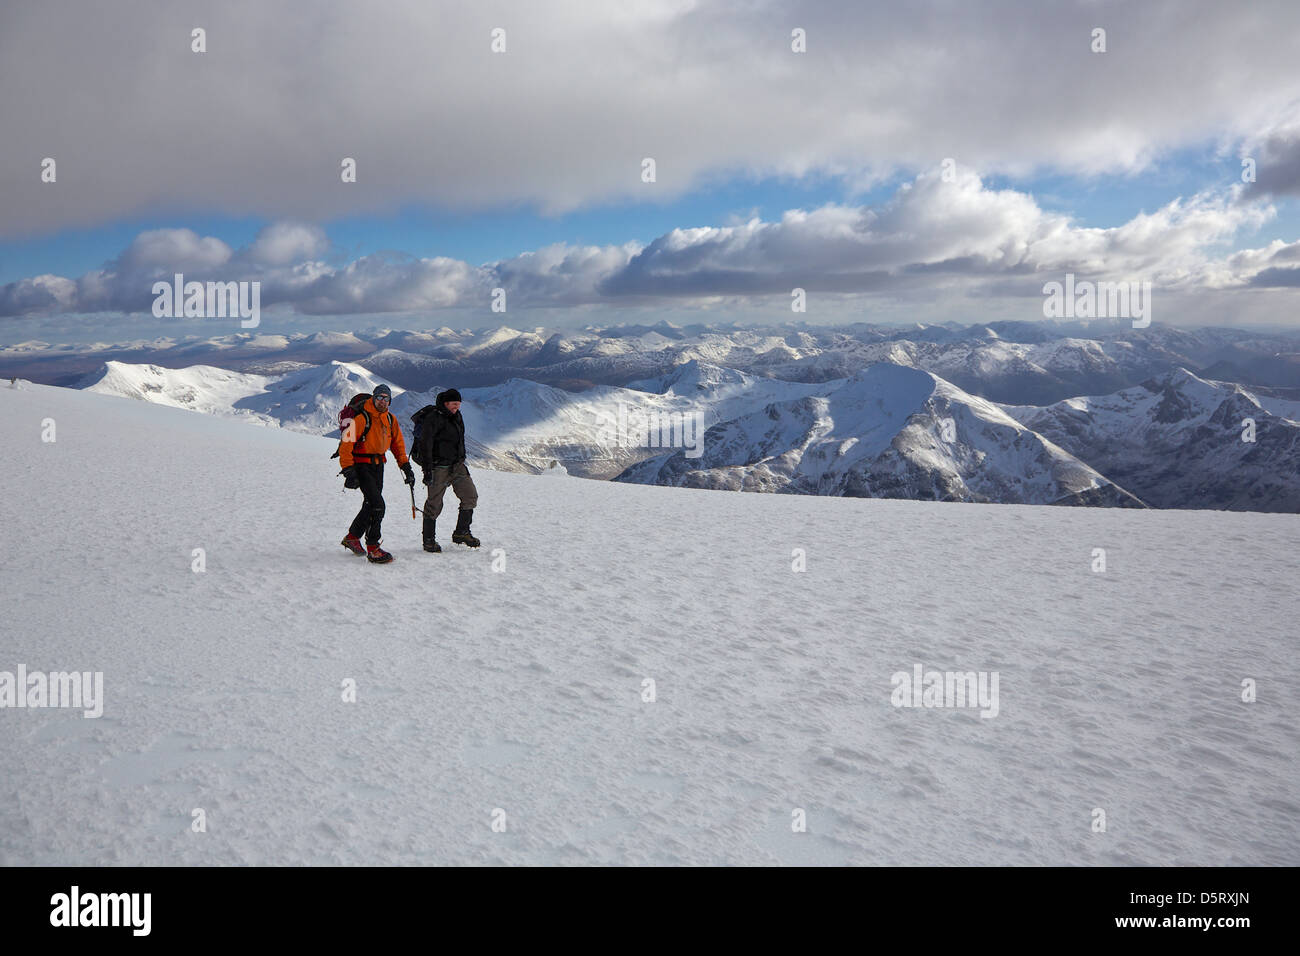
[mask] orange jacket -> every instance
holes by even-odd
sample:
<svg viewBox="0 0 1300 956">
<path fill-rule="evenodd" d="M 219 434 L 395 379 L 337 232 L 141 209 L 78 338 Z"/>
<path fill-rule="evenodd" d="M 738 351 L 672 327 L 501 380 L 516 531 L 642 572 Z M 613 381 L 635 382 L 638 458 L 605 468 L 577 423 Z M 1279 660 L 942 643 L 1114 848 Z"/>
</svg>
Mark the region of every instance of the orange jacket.
<svg viewBox="0 0 1300 956">
<path fill-rule="evenodd" d="M 373 404 L 373 400 L 367 400 L 361 409 L 369 418 L 371 424 L 363 442 L 341 442 L 339 452 L 340 468 L 346 468 L 356 463 L 353 456 L 375 455 L 379 460 L 367 459 L 372 463 L 382 462 L 387 452 L 391 449 L 399 465 L 405 464 L 408 459 L 403 436 L 399 424 L 391 412 L 380 413 Z M 359 413 L 354 421 L 358 437 L 365 428 L 365 421 Z"/>
</svg>

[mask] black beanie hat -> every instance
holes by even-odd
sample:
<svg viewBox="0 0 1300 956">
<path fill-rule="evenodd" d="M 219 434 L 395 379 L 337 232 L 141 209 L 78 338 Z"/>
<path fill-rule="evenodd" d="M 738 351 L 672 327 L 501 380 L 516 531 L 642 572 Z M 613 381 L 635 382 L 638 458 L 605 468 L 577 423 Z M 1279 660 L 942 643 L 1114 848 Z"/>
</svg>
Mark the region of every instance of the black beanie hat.
<svg viewBox="0 0 1300 956">
<path fill-rule="evenodd" d="M 391 399 L 391 390 L 387 384 L 380 383 L 373 391 L 373 397 L 378 397 L 382 396 Z"/>
<path fill-rule="evenodd" d="M 452 388 L 439 394 L 437 401 L 441 404 L 445 404 L 448 402 L 461 402 L 462 398 L 458 390 Z"/>
</svg>

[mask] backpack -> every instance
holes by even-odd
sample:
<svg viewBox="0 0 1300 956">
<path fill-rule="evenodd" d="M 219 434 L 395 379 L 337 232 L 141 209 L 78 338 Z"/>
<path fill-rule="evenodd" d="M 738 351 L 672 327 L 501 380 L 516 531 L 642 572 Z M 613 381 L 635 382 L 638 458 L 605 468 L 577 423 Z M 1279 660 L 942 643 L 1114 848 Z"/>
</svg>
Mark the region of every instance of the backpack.
<svg viewBox="0 0 1300 956">
<path fill-rule="evenodd" d="M 341 436 L 348 436 L 350 428 L 355 436 L 354 443 L 359 443 L 364 441 L 371 427 L 370 417 L 363 407 L 366 401 L 371 400 L 371 393 L 358 393 L 338 412 L 339 428 Z M 358 435 L 355 431 L 355 419 L 359 414 L 365 421 L 364 427 Z M 339 458 L 343 439 L 341 438 L 339 447 L 330 458 Z"/>
<path fill-rule="evenodd" d="M 427 417 L 435 412 L 435 405 L 426 405 L 414 414 L 411 419 L 413 428 L 411 445 L 409 458 L 425 471 L 429 469 L 430 465 L 424 458 L 423 450 L 420 440 L 421 426 Z"/>
</svg>

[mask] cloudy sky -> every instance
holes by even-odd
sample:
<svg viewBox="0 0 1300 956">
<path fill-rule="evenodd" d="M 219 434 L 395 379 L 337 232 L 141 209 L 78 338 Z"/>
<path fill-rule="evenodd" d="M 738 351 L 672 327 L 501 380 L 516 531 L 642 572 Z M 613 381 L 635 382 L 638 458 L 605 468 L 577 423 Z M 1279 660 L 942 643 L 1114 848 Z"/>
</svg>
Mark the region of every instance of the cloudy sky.
<svg viewBox="0 0 1300 956">
<path fill-rule="evenodd" d="M 977 321 L 1042 318 L 1043 284 L 1073 272 L 1079 279 L 1151 281 L 1156 322 L 1233 325 L 1292 324 L 1300 318 L 1300 3 L 1202 2 L 696 2 L 692 0 L 461 2 L 229 0 L 198 2 L 54 0 L 0 7 L 0 341 L 110 339 L 231 330 L 153 317 L 151 283 L 160 278 L 261 281 L 264 329 L 586 324 L 631 321 Z M 792 288 L 807 289 L 807 314 L 791 314 Z M 491 313 L 494 288 L 506 290 L 507 315 Z M 342 182 L 343 158 L 356 160 L 357 182 Z M 193 52 L 193 29 L 206 31 L 206 52 Z M 806 53 L 792 50 L 794 30 L 806 36 Z M 45 159 L 55 160 L 53 183 L 42 180 Z M 504 31 L 505 52 L 493 51 L 494 30 Z"/>
</svg>

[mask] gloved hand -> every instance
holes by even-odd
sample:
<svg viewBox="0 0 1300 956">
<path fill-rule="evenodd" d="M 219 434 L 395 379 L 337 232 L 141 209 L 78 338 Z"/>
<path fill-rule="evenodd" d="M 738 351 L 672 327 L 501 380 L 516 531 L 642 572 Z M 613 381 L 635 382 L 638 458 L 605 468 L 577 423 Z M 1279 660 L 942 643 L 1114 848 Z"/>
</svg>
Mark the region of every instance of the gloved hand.
<svg viewBox="0 0 1300 956">
<path fill-rule="evenodd" d="M 422 483 L 425 485 L 429 485 L 432 479 L 432 473 L 427 469 L 422 469 Z"/>
<path fill-rule="evenodd" d="M 400 467 L 405 477 L 405 483 L 413 487 L 415 483 L 414 473 L 411 465 L 409 461 L 401 463 Z"/>
<path fill-rule="evenodd" d="M 359 487 L 359 480 L 357 479 L 355 466 L 349 466 L 341 470 L 345 480 L 344 487 L 348 489 L 354 489 Z"/>
</svg>

